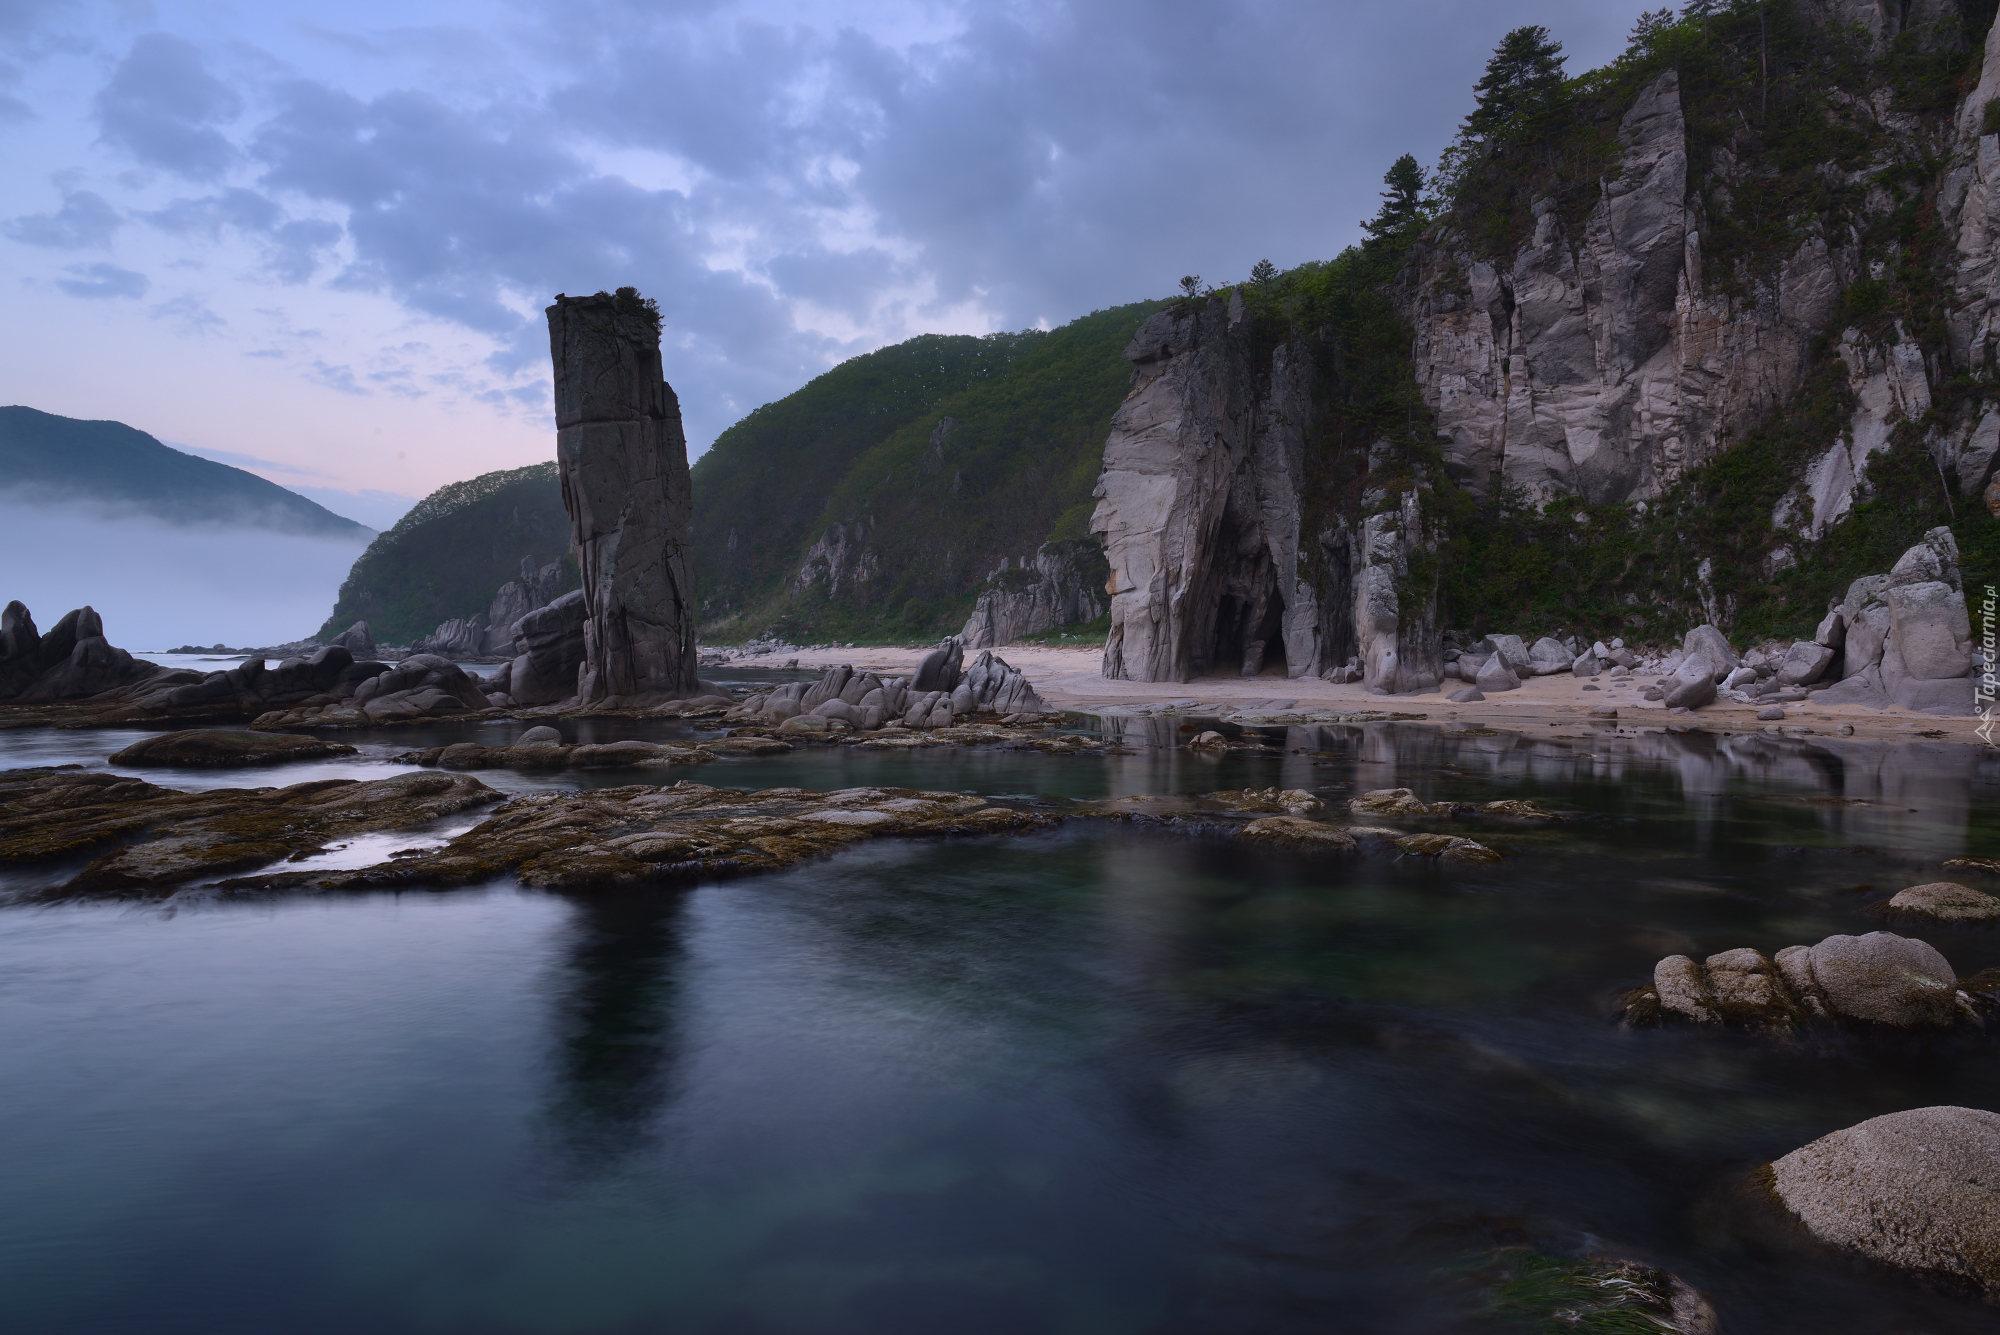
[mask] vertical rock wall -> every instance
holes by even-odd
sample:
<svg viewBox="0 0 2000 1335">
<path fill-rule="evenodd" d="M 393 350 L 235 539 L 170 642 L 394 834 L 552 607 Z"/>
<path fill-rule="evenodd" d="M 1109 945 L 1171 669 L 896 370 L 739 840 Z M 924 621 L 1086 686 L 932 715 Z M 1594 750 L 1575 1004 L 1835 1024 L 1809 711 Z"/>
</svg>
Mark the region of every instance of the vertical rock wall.
<svg viewBox="0 0 2000 1335">
<path fill-rule="evenodd" d="M 602 293 L 587 297 L 559 296 L 547 312 L 551 339 L 562 494 L 583 579 L 585 656 L 576 681 L 577 696 L 585 703 L 685 696 L 698 686 L 688 555 L 691 509 L 685 441 L 677 398 L 663 377 L 656 326 L 640 311 L 620 309 L 618 299 Z"/>
<path fill-rule="evenodd" d="M 1410 554 L 1425 543 L 1416 493 L 1368 492 L 1361 509 L 1379 512 L 1353 523 L 1337 515 L 1312 525 L 1304 505 L 1321 460 L 1322 408 L 1331 387 L 1307 339 L 1296 333 L 1258 359 L 1239 297 L 1187 305 L 1152 316 L 1125 352 L 1134 365 L 1133 389 L 1114 417 L 1106 447 L 1092 527 L 1104 543 L 1111 605 L 1103 673 L 1114 680 L 1184 681 L 1213 673 L 1254 676 L 1281 665 L 1287 677 L 1333 674 L 1358 657 L 1366 684 L 1389 693 L 1428 689 L 1441 679 L 1443 654 L 1432 597 L 1409 596 Z"/>
</svg>

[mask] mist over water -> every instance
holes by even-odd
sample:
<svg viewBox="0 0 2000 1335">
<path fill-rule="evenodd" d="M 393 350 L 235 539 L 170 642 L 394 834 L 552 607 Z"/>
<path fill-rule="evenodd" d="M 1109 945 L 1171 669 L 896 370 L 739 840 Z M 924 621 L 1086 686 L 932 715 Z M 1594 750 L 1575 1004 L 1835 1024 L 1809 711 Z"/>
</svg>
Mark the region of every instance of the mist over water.
<svg viewBox="0 0 2000 1335">
<path fill-rule="evenodd" d="M 89 604 L 103 616 L 109 641 L 128 650 L 166 649 L 183 643 L 261 645 L 297 639 L 315 632 L 334 604 L 340 584 L 366 543 L 291 534 L 260 526 L 250 514 L 234 525 L 178 525 L 128 510 L 14 490 L 0 491 L 0 601 L 20 599 L 44 631 L 70 609 Z"/>
</svg>

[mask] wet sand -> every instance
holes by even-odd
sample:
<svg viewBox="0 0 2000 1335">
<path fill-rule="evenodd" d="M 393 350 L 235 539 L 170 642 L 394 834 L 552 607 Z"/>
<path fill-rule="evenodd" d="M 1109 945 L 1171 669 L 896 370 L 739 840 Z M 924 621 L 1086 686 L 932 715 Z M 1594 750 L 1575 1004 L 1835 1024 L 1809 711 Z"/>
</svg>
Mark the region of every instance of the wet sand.
<svg viewBox="0 0 2000 1335">
<path fill-rule="evenodd" d="M 1640 698 L 1657 674 L 1580 679 L 1568 673 L 1527 679 L 1519 690 L 1488 696 L 1482 703 L 1454 704 L 1445 697 L 1467 685 L 1451 679 L 1442 691 L 1393 696 L 1374 694 L 1359 684 L 1337 684 L 1314 678 L 1212 676 L 1183 683 L 1144 683 L 1108 680 L 1101 676 L 1101 649 L 1014 645 L 995 652 L 1026 675 L 1046 701 L 1059 708 L 1087 712 L 1152 709 L 1168 702 L 1191 702 L 1176 713 L 1278 715 L 1289 712 L 1376 711 L 1419 716 L 1438 724 L 1530 731 L 1606 724 L 1591 711 L 1616 708 L 1618 726 L 1696 728 L 1735 733 L 1783 730 L 1796 735 L 1832 734 L 1847 724 L 1855 737 L 1992 744 L 1978 734 L 1979 717 L 1940 717 L 1894 707 L 1878 710 L 1860 706 L 1822 706 L 1811 699 L 1786 705 L 1783 722 L 1757 720 L 1758 706 L 1722 701 L 1694 712 L 1676 712 Z M 932 646 L 831 648 L 736 659 L 738 667 L 779 667 L 795 657 L 801 669 L 819 669 L 840 664 L 883 672 L 910 673 Z"/>
</svg>

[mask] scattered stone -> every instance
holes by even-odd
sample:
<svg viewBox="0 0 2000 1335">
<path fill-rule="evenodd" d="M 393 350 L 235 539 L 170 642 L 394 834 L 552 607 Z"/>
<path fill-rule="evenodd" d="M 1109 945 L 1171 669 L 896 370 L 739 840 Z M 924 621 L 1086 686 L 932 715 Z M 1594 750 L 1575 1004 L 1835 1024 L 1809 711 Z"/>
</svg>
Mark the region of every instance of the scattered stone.
<svg viewBox="0 0 2000 1335">
<path fill-rule="evenodd" d="M 1662 698 L 1668 708 L 1698 709 L 1713 703 L 1717 697 L 1716 677 L 1717 671 L 1709 666 L 1708 660 L 1700 654 L 1691 652 L 1686 656 Z"/>
<path fill-rule="evenodd" d="M 1942 864 L 1945 869 L 1960 871 L 1976 871 L 2000 874 L 2000 859 L 1968 858 L 1951 859 Z"/>
<path fill-rule="evenodd" d="M 1796 686 L 1807 685 L 1819 680 L 1835 657 L 1835 650 L 1823 644 L 1806 641 L 1797 641 L 1792 644 L 1779 668 L 1776 679 L 1782 686 Z"/>
<path fill-rule="evenodd" d="M 161 766 L 223 766 L 260 765 L 358 754 L 353 746 L 306 736 L 232 730 L 186 730 L 146 738 L 110 756 L 108 763 L 130 767 Z"/>
<path fill-rule="evenodd" d="M 1289 815 L 1265 817 L 1252 821 L 1238 831 L 1238 837 L 1298 847 L 1308 847 L 1332 851 L 1354 851 L 1357 846 L 1355 838 L 1343 829 L 1321 822 Z"/>
<path fill-rule="evenodd" d="M 1891 1113 L 1830 1133 L 1771 1163 L 1771 1186 L 1780 1201 L 1819 1240 L 1953 1288 L 1971 1289 L 1990 1302 L 2000 1302 L 2000 1211 L 1994 1204 L 2000 1185 L 2000 1113 L 1940 1105 Z"/>
<path fill-rule="evenodd" d="M 1472 840 L 1456 836 L 1426 833 L 1404 836 L 1397 841 L 1396 847 L 1405 854 L 1435 858 L 1442 860 L 1481 863 L 1499 862 L 1501 858 L 1497 852 Z"/>
<path fill-rule="evenodd" d="M 1222 749 L 1227 747 L 1228 741 L 1221 733 L 1210 730 L 1201 732 L 1187 743 L 1191 749 Z"/>
<path fill-rule="evenodd" d="M 1954 882 L 1935 882 L 1905 888 L 1891 898 L 1886 907 L 1891 911 L 1923 916 L 1945 922 L 1964 923 L 1992 921 L 2000 917 L 2000 898 Z"/>
<path fill-rule="evenodd" d="M 537 746 L 559 746 L 563 744 L 562 734 L 558 729 L 547 725 L 538 725 L 523 732 L 513 744 L 518 747 Z"/>
<path fill-rule="evenodd" d="M 1780 706 L 1773 705 L 1760 709 L 1755 716 L 1758 721 L 1770 722 L 1781 721 L 1786 718 L 1786 711 Z"/>
<path fill-rule="evenodd" d="M 1521 682 L 1502 654 L 1496 652 L 1478 671 L 1475 678 L 1475 688 L 1486 695 L 1520 689 Z"/>
<path fill-rule="evenodd" d="M 1451 694 L 1448 698 L 1450 702 L 1463 704 L 1483 702 L 1487 697 L 1475 686 L 1462 689 Z"/>
<path fill-rule="evenodd" d="M 1451 815 L 1457 808 L 1451 804 L 1443 803 L 1434 805 L 1425 803 L 1407 787 L 1385 790 L 1373 790 L 1351 799 L 1348 805 L 1351 812 L 1358 815 L 1417 817 Z"/>
<path fill-rule="evenodd" d="M 472 742 L 404 753 L 394 758 L 394 763 L 458 770 L 496 769 L 562 769 L 649 768 L 706 763 L 715 757 L 709 751 L 698 747 L 629 740 L 600 744 L 572 745 L 540 743 L 493 748 Z"/>
<path fill-rule="evenodd" d="M 1601 706 L 1590 709 L 1588 716 L 1593 719 L 1606 720 L 1615 720 L 1620 716 L 1617 707 Z"/>
<path fill-rule="evenodd" d="M 1530 670 L 1536 675 L 1553 675 L 1573 669 L 1575 655 L 1559 641 L 1546 636 L 1537 640 L 1528 652 Z"/>
<path fill-rule="evenodd" d="M 1712 682 L 1726 677 L 1729 672 L 1741 665 L 1741 660 L 1728 643 L 1727 638 L 1713 625 L 1705 624 L 1688 631 L 1683 642 L 1683 664 L 1688 659 L 1699 659 L 1707 668 Z"/>
</svg>

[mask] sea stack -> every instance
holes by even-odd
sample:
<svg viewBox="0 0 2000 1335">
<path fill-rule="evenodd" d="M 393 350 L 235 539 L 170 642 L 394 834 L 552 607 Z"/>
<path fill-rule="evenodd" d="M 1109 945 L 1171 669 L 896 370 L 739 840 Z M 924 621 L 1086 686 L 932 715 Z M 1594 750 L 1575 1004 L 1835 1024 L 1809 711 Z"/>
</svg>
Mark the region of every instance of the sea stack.
<svg viewBox="0 0 2000 1335">
<path fill-rule="evenodd" d="M 572 525 L 573 545 L 581 570 L 585 604 L 584 661 L 578 670 L 577 696 L 584 703 L 685 697 L 698 686 L 689 565 L 691 506 L 685 440 L 677 397 L 662 375 L 657 309 L 628 287 L 615 294 L 558 298 L 547 310 L 551 340 L 562 498 Z"/>
</svg>

